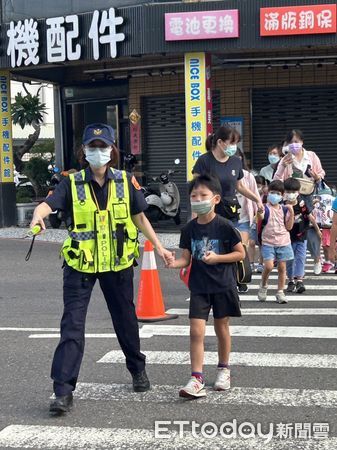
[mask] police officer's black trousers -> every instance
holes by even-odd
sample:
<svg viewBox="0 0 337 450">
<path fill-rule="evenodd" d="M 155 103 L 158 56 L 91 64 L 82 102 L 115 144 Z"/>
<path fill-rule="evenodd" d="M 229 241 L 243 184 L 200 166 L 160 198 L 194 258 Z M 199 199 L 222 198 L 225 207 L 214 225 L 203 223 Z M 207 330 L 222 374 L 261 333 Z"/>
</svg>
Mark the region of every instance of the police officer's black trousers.
<svg viewBox="0 0 337 450">
<path fill-rule="evenodd" d="M 61 338 L 54 355 L 51 372 L 51 376 L 54 381 L 54 391 L 56 396 L 68 395 L 75 389 L 84 351 L 85 337 L 85 323 L 88 305 L 96 279 L 98 279 L 106 301 L 120 346 L 126 358 L 126 364 L 129 371 L 133 374 L 143 371 L 145 364 L 145 356 L 140 351 L 139 329 L 133 301 L 133 267 L 117 272 L 108 272 L 96 274 L 87 274 L 76 271 L 67 265 L 64 267 L 63 280 L 64 311 L 61 323 Z"/>
</svg>

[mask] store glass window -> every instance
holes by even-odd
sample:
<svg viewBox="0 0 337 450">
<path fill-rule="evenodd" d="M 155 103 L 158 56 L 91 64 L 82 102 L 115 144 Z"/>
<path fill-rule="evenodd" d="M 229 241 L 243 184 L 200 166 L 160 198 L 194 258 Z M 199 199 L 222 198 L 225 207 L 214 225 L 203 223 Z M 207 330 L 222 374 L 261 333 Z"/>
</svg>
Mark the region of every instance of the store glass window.
<svg viewBox="0 0 337 450">
<path fill-rule="evenodd" d="M 137 5 L 148 3 L 165 3 L 165 0 L 157 1 L 159 0 L 94 0 L 96 1 L 90 0 L 36 0 L 1 0 L 2 6 L 3 22 L 8 22 L 12 20 L 16 21 L 27 18 L 44 18 L 62 16 L 75 13 L 75 14 L 93 11 L 95 9 L 105 9 L 111 7 L 121 7 Z"/>
</svg>

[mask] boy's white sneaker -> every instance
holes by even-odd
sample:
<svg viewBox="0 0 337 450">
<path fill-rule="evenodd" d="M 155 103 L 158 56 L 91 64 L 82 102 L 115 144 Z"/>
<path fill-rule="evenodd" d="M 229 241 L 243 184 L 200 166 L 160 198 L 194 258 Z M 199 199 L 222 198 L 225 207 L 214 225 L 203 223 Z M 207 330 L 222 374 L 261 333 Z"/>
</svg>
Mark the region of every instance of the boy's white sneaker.
<svg viewBox="0 0 337 450">
<path fill-rule="evenodd" d="M 267 296 L 268 286 L 262 287 L 264 286 L 260 286 L 259 288 L 258 295 L 258 300 L 261 302 L 265 302 L 267 298 Z"/>
<path fill-rule="evenodd" d="M 214 385 L 214 390 L 217 391 L 222 391 L 230 389 L 230 369 L 228 368 L 224 368 L 218 367 L 217 370 L 217 374 L 216 379 Z"/>
<path fill-rule="evenodd" d="M 196 377 L 192 376 L 186 385 L 179 391 L 179 395 L 180 397 L 189 398 L 197 398 L 206 396 L 205 384 L 200 381 Z"/>
<path fill-rule="evenodd" d="M 285 291 L 278 291 L 276 294 L 276 302 L 280 304 L 283 304 L 288 303 L 287 297 L 286 296 L 284 292 Z"/>
<path fill-rule="evenodd" d="M 315 263 L 313 269 L 314 275 L 318 275 L 317 276 L 321 274 L 322 272 L 322 266 L 321 261 L 317 261 L 319 262 Z"/>
</svg>

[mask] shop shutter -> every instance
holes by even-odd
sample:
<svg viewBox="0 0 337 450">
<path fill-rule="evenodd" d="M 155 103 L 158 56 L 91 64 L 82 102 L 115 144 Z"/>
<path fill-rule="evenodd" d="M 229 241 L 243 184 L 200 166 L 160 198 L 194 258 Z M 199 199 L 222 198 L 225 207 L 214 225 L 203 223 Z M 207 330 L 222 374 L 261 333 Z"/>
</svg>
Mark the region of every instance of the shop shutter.
<svg viewBox="0 0 337 450">
<path fill-rule="evenodd" d="M 146 174 L 145 179 L 149 182 L 152 176 L 156 176 L 170 169 L 179 169 L 179 173 L 174 175 L 174 180 L 177 184 L 181 197 L 181 201 L 182 219 L 186 218 L 187 204 L 186 168 L 185 115 L 185 102 L 183 94 L 175 94 L 166 96 L 144 97 L 142 104 L 143 130 L 143 152 L 144 170 Z M 214 127 L 218 126 L 220 122 L 220 95 L 217 91 L 213 93 L 213 119 Z M 174 160 L 180 158 L 180 165 L 175 167 Z"/>
<path fill-rule="evenodd" d="M 252 90 L 252 129 L 253 167 L 257 170 L 268 164 L 266 153 L 268 147 L 272 144 L 281 142 L 289 130 L 299 129 L 303 132 L 305 148 L 316 152 L 320 159 L 323 167 L 326 172 L 326 179 L 332 184 L 337 184 L 337 161 L 336 157 L 337 137 L 337 87 L 297 87 L 299 88 L 256 89 Z"/>
</svg>

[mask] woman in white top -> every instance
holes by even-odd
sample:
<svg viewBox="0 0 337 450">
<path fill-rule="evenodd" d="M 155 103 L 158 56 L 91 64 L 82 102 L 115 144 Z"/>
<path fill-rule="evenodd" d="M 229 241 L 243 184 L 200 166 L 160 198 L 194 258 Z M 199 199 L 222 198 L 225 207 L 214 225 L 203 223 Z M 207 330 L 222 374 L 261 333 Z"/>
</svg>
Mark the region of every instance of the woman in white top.
<svg viewBox="0 0 337 450">
<path fill-rule="evenodd" d="M 259 173 L 259 175 L 263 176 L 269 184 L 273 179 L 274 174 L 277 168 L 278 164 L 281 159 L 282 155 L 281 147 L 277 145 L 273 145 L 269 147 L 267 152 L 269 164 L 261 169 Z"/>
</svg>

